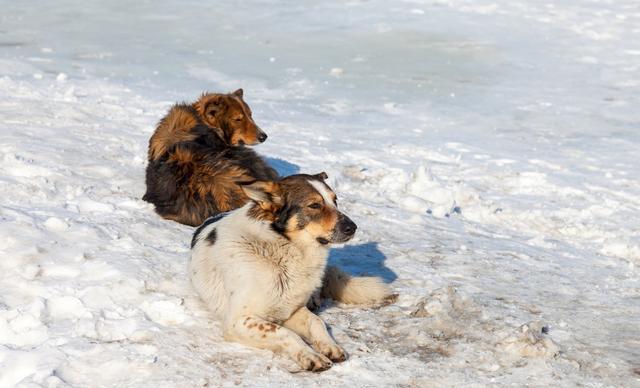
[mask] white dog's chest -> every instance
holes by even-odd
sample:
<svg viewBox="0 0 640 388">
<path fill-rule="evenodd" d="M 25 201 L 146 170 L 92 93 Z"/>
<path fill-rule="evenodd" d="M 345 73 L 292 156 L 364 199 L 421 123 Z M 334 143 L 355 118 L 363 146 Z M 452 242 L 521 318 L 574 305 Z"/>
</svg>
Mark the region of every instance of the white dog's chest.
<svg viewBox="0 0 640 388">
<path fill-rule="evenodd" d="M 267 262 L 271 273 L 268 289 L 263 290 L 266 299 L 263 308 L 263 314 L 274 321 L 283 321 L 287 319 L 298 309 L 306 304 L 314 291 L 321 286 L 326 264 L 327 252 L 323 249 L 304 252 L 288 244 L 274 246 L 270 244 L 266 244 L 259 247 L 254 247 L 256 254 L 260 250 L 260 255 Z"/>
</svg>

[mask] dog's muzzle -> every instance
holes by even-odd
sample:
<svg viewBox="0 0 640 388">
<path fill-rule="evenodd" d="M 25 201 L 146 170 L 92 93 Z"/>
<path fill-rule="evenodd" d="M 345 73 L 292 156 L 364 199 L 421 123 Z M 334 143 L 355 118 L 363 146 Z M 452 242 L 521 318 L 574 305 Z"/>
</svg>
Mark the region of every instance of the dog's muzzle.
<svg viewBox="0 0 640 388">
<path fill-rule="evenodd" d="M 357 229 L 357 225 L 348 217 L 344 214 L 340 213 L 335 229 L 331 238 L 331 242 L 338 243 L 349 241 L 354 235 Z"/>
</svg>

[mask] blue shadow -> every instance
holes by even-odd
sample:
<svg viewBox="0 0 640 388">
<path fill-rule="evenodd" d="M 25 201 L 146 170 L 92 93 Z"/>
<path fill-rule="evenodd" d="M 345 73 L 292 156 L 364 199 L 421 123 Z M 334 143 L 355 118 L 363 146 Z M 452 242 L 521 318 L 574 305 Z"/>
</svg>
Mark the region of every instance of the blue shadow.
<svg viewBox="0 0 640 388">
<path fill-rule="evenodd" d="M 265 157 L 269 165 L 276 170 L 279 175 L 283 177 L 299 173 L 300 169 L 299 166 L 278 158 Z"/>
<path fill-rule="evenodd" d="M 341 269 L 353 275 L 361 275 L 378 276 L 382 278 L 385 282 L 389 283 L 397 279 L 397 276 L 392 270 L 385 266 L 384 262 L 387 257 L 379 250 L 377 242 L 369 242 L 358 245 L 347 245 L 343 247 L 331 249 L 329 257 L 329 264 L 338 266 Z"/>
</svg>

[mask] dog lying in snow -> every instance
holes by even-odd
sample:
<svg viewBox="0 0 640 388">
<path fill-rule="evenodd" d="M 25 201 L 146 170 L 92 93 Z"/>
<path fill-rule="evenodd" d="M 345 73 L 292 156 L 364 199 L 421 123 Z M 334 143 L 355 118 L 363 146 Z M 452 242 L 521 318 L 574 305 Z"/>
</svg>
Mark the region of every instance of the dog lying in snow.
<svg viewBox="0 0 640 388">
<path fill-rule="evenodd" d="M 351 277 L 333 266 L 326 270 L 329 244 L 347 242 L 356 233 L 356 224 L 338 210 L 335 194 L 324 181 L 326 173 L 314 175 L 294 175 L 275 181 L 258 181 L 243 186 L 244 192 L 251 201 L 239 209 L 210 218 L 197 229 L 193 237 L 189 271 L 192 283 L 201 297 L 221 321 L 225 339 L 286 354 L 306 370 L 319 371 L 329 368 L 332 364 L 346 359 L 345 351 L 332 339 L 323 321 L 305 306 L 315 291 L 341 302 L 356 304 L 383 304 L 393 299 L 388 286 L 376 277 Z"/>
<path fill-rule="evenodd" d="M 242 88 L 232 93 L 224 94 L 212 93 L 204 94 L 193 104 L 175 104 L 159 123 L 149 142 L 148 161 L 146 172 L 146 192 L 142 199 L 153 204 L 157 213 L 164 218 L 188 225 L 197 226 L 210 216 L 241 207 L 248 201 L 238 183 L 256 180 L 273 180 L 279 176 L 259 155 L 246 145 L 254 145 L 265 141 L 267 136 L 253 121 L 251 110 L 244 100 Z"/>
</svg>

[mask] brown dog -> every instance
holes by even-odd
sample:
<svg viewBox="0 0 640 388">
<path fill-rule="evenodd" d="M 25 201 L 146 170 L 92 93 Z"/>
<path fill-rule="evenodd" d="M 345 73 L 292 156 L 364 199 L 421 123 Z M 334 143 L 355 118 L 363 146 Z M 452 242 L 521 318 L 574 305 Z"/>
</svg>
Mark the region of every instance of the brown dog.
<svg viewBox="0 0 640 388">
<path fill-rule="evenodd" d="M 218 213 L 235 209 L 245 204 L 249 200 L 239 184 L 257 180 L 274 180 L 279 175 L 256 153 L 244 145 L 253 145 L 266 140 L 267 136 L 254 122 L 250 108 L 244 101 L 242 88 L 228 94 L 204 94 L 193 104 L 175 104 L 159 123 L 149 142 L 148 163 L 146 174 L 147 192 L 142 199 L 155 205 L 156 212 L 164 218 L 193 226 L 199 225 L 207 218 Z"/>
<path fill-rule="evenodd" d="M 266 141 L 267 135 L 254 123 L 250 109 L 243 99 L 243 90 L 239 89 L 229 94 L 205 93 L 195 102 L 191 104 L 175 104 L 168 113 L 159 123 L 156 130 L 150 139 L 149 148 L 149 160 L 156 160 L 160 157 L 175 144 L 182 141 L 191 141 L 207 132 L 211 132 L 227 144 L 232 146 L 243 145 L 253 145 Z"/>
</svg>

